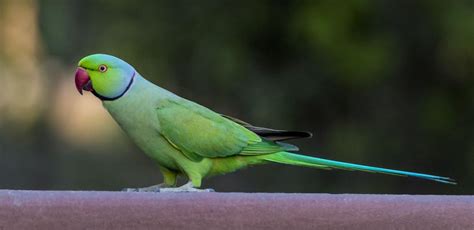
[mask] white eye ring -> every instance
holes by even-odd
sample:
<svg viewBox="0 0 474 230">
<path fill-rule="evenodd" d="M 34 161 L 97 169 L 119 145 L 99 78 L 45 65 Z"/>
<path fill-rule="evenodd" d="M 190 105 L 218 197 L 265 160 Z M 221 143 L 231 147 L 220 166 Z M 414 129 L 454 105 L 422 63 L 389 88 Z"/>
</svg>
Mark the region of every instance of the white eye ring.
<svg viewBox="0 0 474 230">
<path fill-rule="evenodd" d="M 102 64 L 98 67 L 98 70 L 103 73 L 104 72 L 106 72 L 108 68 L 107 67 L 106 65 Z"/>
</svg>

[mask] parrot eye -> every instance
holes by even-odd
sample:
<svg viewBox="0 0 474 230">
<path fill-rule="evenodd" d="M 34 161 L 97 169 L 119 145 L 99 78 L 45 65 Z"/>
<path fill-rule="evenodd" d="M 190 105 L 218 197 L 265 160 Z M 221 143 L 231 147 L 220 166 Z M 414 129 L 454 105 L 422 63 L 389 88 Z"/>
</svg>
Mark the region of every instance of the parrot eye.
<svg viewBox="0 0 474 230">
<path fill-rule="evenodd" d="M 108 71 L 106 70 L 108 69 L 106 65 L 103 64 L 99 66 L 98 70 L 103 73 L 104 72 Z"/>
</svg>

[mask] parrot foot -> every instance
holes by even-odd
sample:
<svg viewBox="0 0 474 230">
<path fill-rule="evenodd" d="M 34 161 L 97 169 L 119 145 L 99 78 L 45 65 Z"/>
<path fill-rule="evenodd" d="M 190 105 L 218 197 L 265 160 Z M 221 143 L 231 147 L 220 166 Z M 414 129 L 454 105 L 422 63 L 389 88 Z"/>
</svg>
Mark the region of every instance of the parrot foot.
<svg viewBox="0 0 474 230">
<path fill-rule="evenodd" d="M 125 188 L 121 190 L 124 192 L 160 192 L 161 189 L 169 187 L 170 186 L 164 183 L 160 183 L 162 184 L 159 184 L 147 187 L 141 188 Z"/>
<path fill-rule="evenodd" d="M 209 189 L 198 189 L 193 187 L 192 182 L 189 182 L 184 185 L 176 188 L 162 188 L 161 187 L 160 192 L 168 193 L 167 192 L 179 193 L 184 192 L 215 192 L 215 190 L 213 189 L 207 188 Z"/>
</svg>

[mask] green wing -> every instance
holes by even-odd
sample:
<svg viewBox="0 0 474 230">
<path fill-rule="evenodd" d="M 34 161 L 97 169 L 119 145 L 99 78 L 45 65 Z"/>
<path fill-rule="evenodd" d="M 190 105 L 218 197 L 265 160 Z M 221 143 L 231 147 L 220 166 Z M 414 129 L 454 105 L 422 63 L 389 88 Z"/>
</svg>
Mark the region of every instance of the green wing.
<svg viewBox="0 0 474 230">
<path fill-rule="evenodd" d="M 199 161 L 203 158 L 211 158 L 224 157 L 236 155 L 254 155 L 269 154 L 285 150 L 289 147 L 287 145 L 265 140 L 253 132 L 234 122 L 204 107 L 190 101 L 182 99 L 162 101 L 156 110 L 156 112 L 160 127 L 160 132 L 172 146 L 178 149 L 190 159 L 194 161 Z"/>
</svg>

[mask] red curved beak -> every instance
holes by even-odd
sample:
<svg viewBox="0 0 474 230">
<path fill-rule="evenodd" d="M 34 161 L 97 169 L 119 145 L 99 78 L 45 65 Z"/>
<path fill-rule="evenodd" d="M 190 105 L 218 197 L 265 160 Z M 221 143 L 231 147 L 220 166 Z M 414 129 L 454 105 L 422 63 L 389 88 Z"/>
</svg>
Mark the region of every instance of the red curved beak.
<svg viewBox="0 0 474 230">
<path fill-rule="evenodd" d="M 93 90 L 90 78 L 87 72 L 84 68 L 79 67 L 76 71 L 75 76 L 75 80 L 76 88 L 81 95 L 83 94 L 82 91 L 82 90 L 91 91 Z"/>
</svg>

